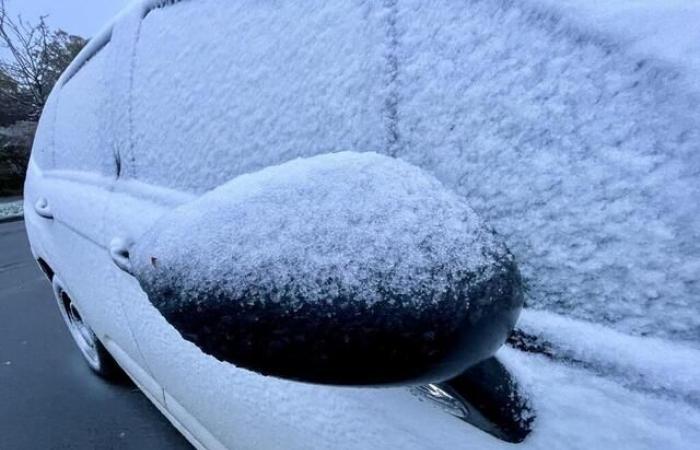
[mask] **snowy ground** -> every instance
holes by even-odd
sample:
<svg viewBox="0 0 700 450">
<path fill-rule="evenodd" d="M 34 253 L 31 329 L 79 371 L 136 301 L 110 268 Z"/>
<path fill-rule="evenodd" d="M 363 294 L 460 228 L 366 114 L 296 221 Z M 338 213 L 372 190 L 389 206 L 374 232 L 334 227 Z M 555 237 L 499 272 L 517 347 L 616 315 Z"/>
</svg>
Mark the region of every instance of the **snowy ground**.
<svg viewBox="0 0 700 450">
<path fill-rule="evenodd" d="M 18 201 L 6 202 L 7 203 L 0 202 L 0 219 L 11 218 L 21 216 L 23 215 L 23 200 L 16 200 Z"/>
</svg>

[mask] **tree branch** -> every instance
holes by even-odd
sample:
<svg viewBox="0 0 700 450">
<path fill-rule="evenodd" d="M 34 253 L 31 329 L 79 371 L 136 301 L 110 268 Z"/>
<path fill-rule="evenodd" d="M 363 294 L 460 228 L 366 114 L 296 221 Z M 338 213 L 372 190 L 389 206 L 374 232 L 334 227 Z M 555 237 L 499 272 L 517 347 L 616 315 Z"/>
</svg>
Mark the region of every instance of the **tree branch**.
<svg viewBox="0 0 700 450">
<path fill-rule="evenodd" d="M 0 62 L 0 71 L 16 83 L 21 98 L 17 98 L 17 104 L 26 104 L 29 98 L 32 104 L 30 115 L 32 119 L 38 118 L 52 88 L 61 73 L 85 43 L 85 39 L 60 31 L 51 31 L 46 21 L 46 16 L 41 16 L 36 24 L 24 20 L 20 15 L 15 18 L 10 16 L 6 6 L 6 0 L 0 0 L 0 48 L 5 48 L 11 57 Z"/>
</svg>

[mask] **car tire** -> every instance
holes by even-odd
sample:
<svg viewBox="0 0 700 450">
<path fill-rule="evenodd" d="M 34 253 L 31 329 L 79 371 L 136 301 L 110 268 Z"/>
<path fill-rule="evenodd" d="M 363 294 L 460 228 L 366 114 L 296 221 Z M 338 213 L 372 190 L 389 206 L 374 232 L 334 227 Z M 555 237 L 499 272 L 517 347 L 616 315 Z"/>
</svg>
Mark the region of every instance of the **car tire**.
<svg viewBox="0 0 700 450">
<path fill-rule="evenodd" d="M 83 358 L 94 373 L 106 380 L 113 382 L 120 382 L 126 380 L 126 375 L 99 339 L 95 333 L 80 313 L 78 307 L 66 291 L 62 282 L 58 277 L 54 276 L 52 281 L 53 291 L 62 317 L 71 335 Z"/>
</svg>

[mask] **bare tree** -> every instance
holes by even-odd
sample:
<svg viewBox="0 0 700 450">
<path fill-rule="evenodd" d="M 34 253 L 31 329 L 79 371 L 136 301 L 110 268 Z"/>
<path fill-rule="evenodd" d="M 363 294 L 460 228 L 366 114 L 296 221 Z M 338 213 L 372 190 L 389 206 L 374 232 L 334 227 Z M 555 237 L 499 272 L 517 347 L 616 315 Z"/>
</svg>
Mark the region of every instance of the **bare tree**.
<svg viewBox="0 0 700 450">
<path fill-rule="evenodd" d="M 6 0 L 0 0 L 0 195 L 15 194 L 21 192 L 31 145 L 38 120 L 50 92 L 60 75 L 86 43 L 85 39 L 72 35 L 60 30 L 52 31 L 46 22 L 46 17 L 40 17 L 37 23 L 28 22 L 19 17 L 14 18 L 10 16 L 6 7 Z"/>
<path fill-rule="evenodd" d="M 85 44 L 85 39 L 67 33 L 61 30 L 52 31 L 46 23 L 46 16 L 39 17 L 37 24 L 26 21 L 19 15 L 16 19 L 10 16 L 6 7 L 6 0 L 0 0 L 0 48 L 4 49 L 10 56 L 7 60 L 0 61 L 0 77 L 12 80 L 16 85 L 17 95 L 14 96 L 14 107 L 26 110 L 26 120 L 37 120 L 42 110 L 50 91 L 62 72 Z M 12 91 L 6 91 L 5 95 L 12 95 Z"/>
</svg>

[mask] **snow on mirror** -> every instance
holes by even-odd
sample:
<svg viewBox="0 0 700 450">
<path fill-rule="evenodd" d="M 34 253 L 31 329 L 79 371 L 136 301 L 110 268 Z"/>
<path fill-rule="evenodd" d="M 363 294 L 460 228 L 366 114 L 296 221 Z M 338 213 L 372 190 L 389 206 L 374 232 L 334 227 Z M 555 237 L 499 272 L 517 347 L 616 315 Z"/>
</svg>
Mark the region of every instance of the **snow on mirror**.
<svg viewBox="0 0 700 450">
<path fill-rule="evenodd" d="M 314 383 L 360 385 L 417 384 L 447 380 L 495 353 L 515 324 L 523 302 L 520 276 L 512 255 L 496 235 L 477 217 L 464 200 L 418 168 L 402 161 L 373 153 L 342 152 L 297 160 L 238 177 L 165 215 L 133 245 L 130 254 L 132 271 L 153 304 L 182 336 L 215 358 L 267 375 Z"/>
</svg>

